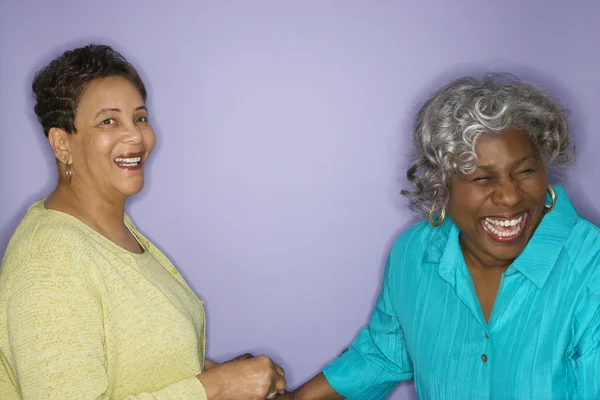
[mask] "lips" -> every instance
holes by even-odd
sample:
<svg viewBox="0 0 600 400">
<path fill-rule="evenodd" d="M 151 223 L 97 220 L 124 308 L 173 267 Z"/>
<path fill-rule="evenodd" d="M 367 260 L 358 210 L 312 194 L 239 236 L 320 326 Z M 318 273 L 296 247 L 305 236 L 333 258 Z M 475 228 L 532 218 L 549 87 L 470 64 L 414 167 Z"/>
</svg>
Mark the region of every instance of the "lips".
<svg viewBox="0 0 600 400">
<path fill-rule="evenodd" d="M 114 158 L 114 163 L 120 168 L 124 170 L 136 170 L 141 168 L 142 164 L 143 152 L 139 152 L 137 153 L 130 153 L 122 154 Z"/>
<path fill-rule="evenodd" d="M 491 239 L 500 243 L 509 243 L 518 240 L 522 235 L 525 229 L 528 215 L 527 211 L 510 217 L 487 217 L 481 220 L 483 228 Z"/>
</svg>

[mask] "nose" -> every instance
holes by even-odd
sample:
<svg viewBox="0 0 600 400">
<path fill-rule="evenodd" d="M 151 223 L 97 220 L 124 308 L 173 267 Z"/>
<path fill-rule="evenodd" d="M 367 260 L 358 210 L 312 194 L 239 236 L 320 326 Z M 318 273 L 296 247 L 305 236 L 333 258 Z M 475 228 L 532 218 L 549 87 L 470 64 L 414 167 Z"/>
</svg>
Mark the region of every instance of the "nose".
<svg viewBox="0 0 600 400">
<path fill-rule="evenodd" d="M 509 208 L 513 207 L 519 203 L 523 198 L 523 193 L 517 182 L 513 180 L 507 180 L 503 182 L 498 182 L 498 187 L 494 191 L 492 195 L 492 200 L 495 204 Z"/>
<path fill-rule="evenodd" d="M 128 126 L 124 135 L 124 142 L 134 144 L 138 144 L 142 142 L 143 140 L 143 134 L 135 123 L 133 123 Z"/>
</svg>

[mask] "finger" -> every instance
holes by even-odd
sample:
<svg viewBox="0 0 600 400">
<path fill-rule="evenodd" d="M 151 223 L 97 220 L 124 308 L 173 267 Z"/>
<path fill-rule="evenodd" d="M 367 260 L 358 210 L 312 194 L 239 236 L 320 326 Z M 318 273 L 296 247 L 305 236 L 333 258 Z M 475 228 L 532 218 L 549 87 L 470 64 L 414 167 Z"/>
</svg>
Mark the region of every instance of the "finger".
<svg viewBox="0 0 600 400">
<path fill-rule="evenodd" d="M 286 385 L 285 377 L 281 376 L 277 378 L 275 382 L 275 386 L 278 393 L 281 394 L 285 393 Z"/>
<path fill-rule="evenodd" d="M 255 357 L 250 353 L 246 353 L 244 354 L 239 356 L 233 359 L 233 361 L 239 361 L 249 359 Z"/>
<path fill-rule="evenodd" d="M 285 372 L 283 368 L 277 364 L 275 363 L 273 363 L 275 371 L 280 375 L 283 376 L 285 376 Z"/>
<path fill-rule="evenodd" d="M 279 394 L 277 393 L 279 392 L 275 391 L 267 395 L 266 399 L 269 400 L 275 399 L 275 397 Z"/>
<path fill-rule="evenodd" d="M 277 397 L 279 393 L 279 392 L 275 384 L 272 384 L 266 397 L 267 400 L 273 399 Z"/>
<path fill-rule="evenodd" d="M 283 393 L 281 393 L 274 399 L 279 400 L 295 400 L 293 392 L 286 391 Z"/>
</svg>

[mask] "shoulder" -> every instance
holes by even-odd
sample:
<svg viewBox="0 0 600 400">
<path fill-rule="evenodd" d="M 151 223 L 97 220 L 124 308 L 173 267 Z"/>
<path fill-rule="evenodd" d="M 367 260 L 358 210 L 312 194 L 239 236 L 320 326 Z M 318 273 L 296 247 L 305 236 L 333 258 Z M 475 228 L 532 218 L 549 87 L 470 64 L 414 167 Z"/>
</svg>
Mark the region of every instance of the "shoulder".
<svg viewBox="0 0 600 400">
<path fill-rule="evenodd" d="M 392 253 L 397 254 L 404 253 L 409 246 L 420 245 L 433 233 L 433 227 L 425 221 L 421 221 L 414 224 L 399 234 L 394 243 L 392 249 Z"/>
<path fill-rule="evenodd" d="M 5 252 L 0 270 L 0 283 L 4 283 L 18 275 L 28 275 L 33 265 L 50 268 L 54 271 L 65 270 L 79 264 L 89 248 L 89 236 L 76 224 L 70 223 L 67 217 L 55 212 L 45 209 L 42 202 L 36 202 L 31 206 L 11 237 Z"/>
<path fill-rule="evenodd" d="M 389 257 L 395 262 L 409 258 L 414 262 L 422 262 L 426 252 L 430 250 L 434 253 L 442 253 L 445 246 L 452 224 L 450 221 L 445 222 L 439 227 L 433 227 L 426 221 L 421 221 L 411 226 L 399 235 L 394 243 Z"/>
<path fill-rule="evenodd" d="M 431 260 L 438 261 L 443 253 L 448 240 L 449 233 L 453 225 L 451 221 L 444 222 L 440 227 L 433 227 L 426 221 L 421 221 L 411 226 L 400 234 L 395 241 L 389 254 L 387 264 L 387 271 L 386 276 L 393 280 L 404 279 L 415 274 L 420 274 L 423 270 L 421 267 Z"/>
<path fill-rule="evenodd" d="M 440 227 L 432 227 L 428 221 L 422 221 L 414 224 L 400 234 L 395 241 L 389 254 L 384 275 L 385 285 L 392 293 L 402 288 L 407 289 L 406 284 L 412 287 L 415 281 L 431 273 L 428 262 L 439 262 L 448 242 L 449 233 L 454 225 L 451 221 L 444 222 Z"/>
</svg>

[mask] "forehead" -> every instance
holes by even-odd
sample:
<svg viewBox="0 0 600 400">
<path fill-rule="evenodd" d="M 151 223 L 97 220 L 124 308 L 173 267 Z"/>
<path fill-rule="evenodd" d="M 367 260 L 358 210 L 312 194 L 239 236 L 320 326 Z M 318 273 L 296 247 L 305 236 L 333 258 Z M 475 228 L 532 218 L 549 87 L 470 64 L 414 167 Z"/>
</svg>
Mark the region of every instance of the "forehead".
<svg viewBox="0 0 600 400">
<path fill-rule="evenodd" d="M 87 85 L 83 92 L 77 109 L 77 113 L 91 112 L 97 109 L 104 108 L 117 108 L 125 106 L 135 108 L 145 104 L 137 88 L 128 80 L 119 76 L 113 76 L 94 80 Z"/>
<path fill-rule="evenodd" d="M 517 129 L 510 129 L 498 134 L 484 134 L 477 140 L 476 147 L 476 151 L 478 159 L 478 165 L 496 166 L 499 167 L 517 162 L 525 157 L 538 154 L 536 147 L 526 133 Z"/>
</svg>

